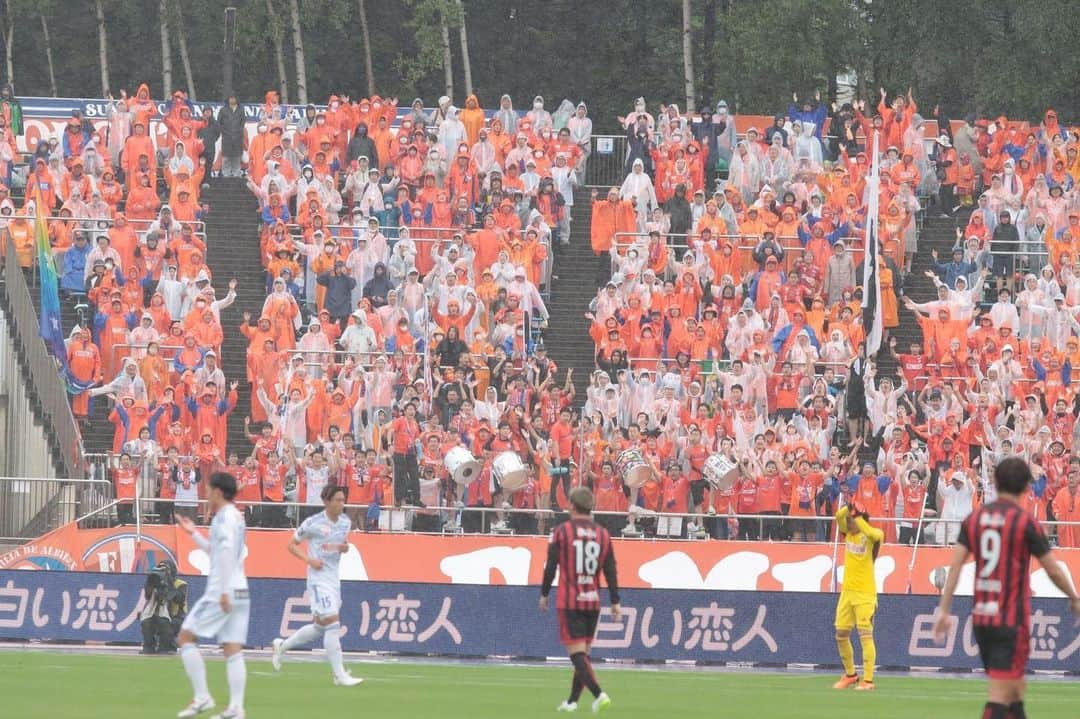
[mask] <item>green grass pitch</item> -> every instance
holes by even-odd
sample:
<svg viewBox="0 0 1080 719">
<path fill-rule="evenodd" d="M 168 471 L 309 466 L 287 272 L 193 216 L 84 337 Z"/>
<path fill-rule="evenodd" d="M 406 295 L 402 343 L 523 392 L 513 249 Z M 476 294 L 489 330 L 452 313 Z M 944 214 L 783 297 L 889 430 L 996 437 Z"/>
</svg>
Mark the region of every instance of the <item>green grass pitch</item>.
<svg viewBox="0 0 1080 719">
<path fill-rule="evenodd" d="M 389 660 L 348 662 L 352 673 L 365 679 L 364 685 L 348 688 L 332 686 L 328 665 L 322 662 L 291 661 L 275 676 L 268 661 L 248 656 L 247 711 L 249 719 L 345 718 L 350 717 L 458 719 L 525 719 L 560 716 L 553 710 L 569 691 L 570 665 L 443 664 Z M 974 719 L 981 715 L 986 683 L 972 679 L 880 675 L 875 693 L 830 690 L 834 677 L 819 673 L 607 668 L 597 664 L 598 679 L 614 701 L 604 716 L 631 719 L 667 717 L 721 717 L 831 719 L 844 716 L 865 719 Z M 92 655 L 17 650 L 0 653 L 0 716 L 9 719 L 55 718 L 70 719 L 140 719 L 173 717 L 190 699 L 190 689 L 178 658 Z M 1026 708 L 1033 719 L 1080 718 L 1080 681 L 1032 681 Z M 209 685 L 221 711 L 228 702 L 222 661 L 212 658 L 208 662 Z M 590 715 L 588 702 L 583 702 L 577 716 Z"/>
</svg>

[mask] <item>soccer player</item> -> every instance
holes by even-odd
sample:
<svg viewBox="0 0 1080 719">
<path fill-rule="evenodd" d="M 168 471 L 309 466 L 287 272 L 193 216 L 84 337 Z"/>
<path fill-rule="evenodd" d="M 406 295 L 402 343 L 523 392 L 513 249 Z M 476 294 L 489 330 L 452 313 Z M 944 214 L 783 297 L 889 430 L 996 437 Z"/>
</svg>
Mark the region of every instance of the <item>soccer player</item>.
<svg viewBox="0 0 1080 719">
<path fill-rule="evenodd" d="M 214 472 L 209 479 L 208 508 L 214 513 L 208 540 L 189 517 L 177 516 L 178 525 L 190 534 L 198 547 L 209 554 L 210 568 L 204 593 L 192 608 L 182 625 L 178 638 L 183 666 L 195 692 L 191 703 L 177 714 L 178 719 L 194 717 L 213 708 L 215 703 L 209 692 L 204 660 L 196 645 L 197 637 L 212 638 L 221 643 L 225 659 L 226 673 L 230 694 L 229 706 L 213 719 L 243 719 L 246 670 L 242 649 L 247 637 L 250 603 L 247 580 L 243 568 L 245 529 L 243 514 L 232 502 L 238 490 L 235 478 L 228 473 Z"/>
<path fill-rule="evenodd" d="M 873 690 L 876 649 L 873 636 L 873 619 L 877 604 L 877 595 L 874 571 L 874 562 L 884 538 L 884 532 L 869 524 L 867 513 L 856 504 L 841 506 L 835 517 L 838 529 L 844 534 L 845 545 L 844 562 L 844 579 L 835 616 L 836 641 L 845 675 L 833 685 L 833 689 L 846 689 L 854 686 L 857 691 Z M 861 681 L 855 670 L 853 646 L 850 637 L 853 627 L 858 630 L 863 660 L 863 675 Z"/>
<path fill-rule="evenodd" d="M 540 611 L 546 611 L 549 605 L 548 596 L 558 569 L 560 578 L 556 603 L 561 641 L 566 648 L 574 667 L 573 681 L 569 698 L 556 707 L 559 712 L 574 712 L 583 689 L 587 687 L 593 695 L 592 711 L 597 714 L 611 706 L 611 700 L 598 684 L 590 661 L 589 652 L 597 626 L 601 607 L 599 574 L 602 570 L 608 588 L 613 616 L 618 621 L 620 614 L 616 562 L 610 536 L 607 530 L 590 519 L 594 503 L 592 491 L 585 487 L 575 487 L 568 497 L 570 504 L 569 520 L 554 528 L 551 535 L 539 603 Z"/>
<path fill-rule="evenodd" d="M 288 545 L 288 551 L 307 565 L 307 587 L 310 593 L 314 622 L 303 627 L 286 639 L 278 638 L 273 640 L 272 664 L 275 671 L 280 671 L 284 652 L 322 637 L 327 659 L 332 667 L 334 685 L 353 686 L 361 683 L 363 679 L 353 677 L 345 670 L 341 647 L 339 614 L 341 603 L 339 564 L 341 555 L 348 551 L 347 535 L 351 527 L 351 520 L 343 513 L 346 501 L 344 486 L 326 485 L 321 492 L 324 511 L 309 517 L 301 523 Z M 305 557 L 299 545 L 307 541 L 307 556 Z"/>
<path fill-rule="evenodd" d="M 1030 647 L 1030 596 L 1029 563 L 1032 556 L 1037 558 L 1051 580 L 1068 597 L 1072 612 L 1080 616 L 1080 599 L 1052 553 L 1047 539 L 1036 520 L 1022 508 L 1022 498 L 1032 480 L 1031 470 L 1024 460 L 1014 457 L 1002 461 L 993 469 L 997 498 L 971 514 L 962 525 L 937 613 L 935 632 L 939 642 L 943 642 L 951 621 L 951 604 L 964 563 L 973 554 L 975 558 L 974 591 L 972 613 L 974 634 L 989 681 L 988 700 L 981 715 L 983 719 L 1026 719 L 1024 703 L 1026 665 Z"/>
</svg>

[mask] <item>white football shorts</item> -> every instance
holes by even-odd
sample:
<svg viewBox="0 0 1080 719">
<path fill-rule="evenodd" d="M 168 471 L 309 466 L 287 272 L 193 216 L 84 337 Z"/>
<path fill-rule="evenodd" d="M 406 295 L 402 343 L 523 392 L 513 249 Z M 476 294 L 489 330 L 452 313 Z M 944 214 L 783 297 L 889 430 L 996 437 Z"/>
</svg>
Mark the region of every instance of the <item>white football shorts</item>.
<svg viewBox="0 0 1080 719">
<path fill-rule="evenodd" d="M 309 585 L 310 604 L 313 615 L 319 617 L 339 615 L 341 606 L 341 598 L 340 585 L 331 585 L 323 583 Z"/>
<path fill-rule="evenodd" d="M 225 613 L 220 606 L 219 597 L 202 596 L 194 605 L 182 624 L 182 628 L 203 639 L 212 639 L 221 644 L 233 643 L 246 645 L 250 611 L 250 601 L 246 590 L 234 590 L 234 593 L 242 593 L 242 598 L 233 598 L 230 612 Z"/>
</svg>

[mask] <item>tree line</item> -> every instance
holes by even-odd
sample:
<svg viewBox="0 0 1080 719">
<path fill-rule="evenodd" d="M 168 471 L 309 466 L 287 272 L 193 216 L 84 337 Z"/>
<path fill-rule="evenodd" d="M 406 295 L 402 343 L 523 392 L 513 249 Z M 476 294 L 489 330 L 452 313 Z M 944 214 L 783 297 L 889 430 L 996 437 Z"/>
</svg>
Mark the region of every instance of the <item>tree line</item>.
<svg viewBox="0 0 1080 719">
<path fill-rule="evenodd" d="M 612 130 L 637 96 L 645 96 L 652 112 L 662 101 L 697 110 L 722 98 L 739 113 L 765 114 L 785 109 L 791 95 L 836 97 L 838 75 L 857 77 L 857 95 L 874 100 L 879 86 L 898 93 L 910 87 L 924 108 L 939 104 L 952 118 L 971 113 L 1036 119 L 1052 105 L 1066 121 L 1080 121 L 1080 53 L 1075 53 L 1073 38 L 1080 36 L 1080 17 L 1070 0 L 977 0 L 881 2 L 876 0 L 635 0 L 521 2 L 517 0 L 43 0 L 0 0 L 6 75 L 19 95 L 102 96 L 149 82 L 156 98 L 180 88 L 196 99 L 222 100 L 225 4 L 237 7 L 234 89 L 243 101 L 259 101 L 267 89 L 277 89 L 289 103 L 324 102 L 330 94 L 395 96 L 407 103 L 416 95 L 430 105 L 443 93 L 462 106 L 466 95 L 476 91 L 484 107 L 494 107 L 504 92 L 526 109 L 538 93 L 554 108 L 561 98 L 586 101 L 599 131 Z"/>
</svg>

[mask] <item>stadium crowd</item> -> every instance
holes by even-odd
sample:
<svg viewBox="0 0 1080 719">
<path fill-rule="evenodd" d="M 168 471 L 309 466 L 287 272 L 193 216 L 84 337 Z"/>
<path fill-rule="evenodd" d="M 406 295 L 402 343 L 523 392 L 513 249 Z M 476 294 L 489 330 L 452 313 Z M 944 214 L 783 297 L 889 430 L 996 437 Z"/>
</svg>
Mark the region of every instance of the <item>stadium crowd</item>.
<svg viewBox="0 0 1080 719">
<path fill-rule="evenodd" d="M 1079 521 L 1080 458 L 1070 456 L 1079 403 L 1071 385 L 1080 284 L 1077 134 L 1062 127 L 1051 110 L 1037 127 L 1003 118 L 952 123 L 935 108 L 938 136 L 931 135 L 910 94 L 840 105 L 798 99 L 769 126 L 736 132 L 736 118 L 724 102 L 693 117 L 668 104 L 654 117 L 640 98 L 625 118 L 625 180 L 591 201 L 591 243 L 597 259 L 598 294 L 587 316 L 597 355 L 585 398 L 575 398 L 571 368 L 561 371 L 542 345 L 552 256 L 569 241 L 575 188 L 585 185 L 593 129 L 584 103 L 547 110 L 541 96 L 522 114 L 505 95 L 491 111 L 470 95 L 460 110 L 445 96 L 429 112 L 418 97 L 406 110 L 392 98 L 335 96 L 294 116 L 269 92 L 250 138 L 237 99 L 198 115 L 181 91 L 162 106 L 168 140 L 158 148 L 147 130 L 159 108 L 146 86 L 112 101 L 107 135 L 74 116 L 62 138 L 35 147 L 23 207 L 0 197 L 0 218 L 24 267 L 33 263 L 33 217 L 45 209 L 64 290 L 91 303 L 92 320 L 72 333 L 68 348 L 74 412 L 85 418 L 92 397 L 109 397 L 118 461 L 113 471 L 123 521 L 129 521 L 136 485 L 160 501 L 156 516 L 195 515 L 211 470 L 235 473 L 252 523 L 272 527 L 292 522 L 286 499 L 317 508 L 322 486 L 344 484 L 358 526 L 379 527 L 378 506 L 410 506 L 413 530 L 544 532 L 552 519 L 543 509 L 565 510 L 571 487 L 588 483 L 605 524 L 673 536 L 825 540 L 836 505 L 847 495 L 883 519 L 889 541 L 913 542 L 922 517 L 954 521 L 923 529 L 923 542 L 954 540 L 959 521 L 993 492 L 986 470 L 1007 454 L 1025 456 L 1040 477 L 1026 500 L 1042 519 Z M 238 323 L 248 343 L 246 368 L 219 366 L 224 334 L 238 325 L 221 314 L 236 299 L 233 282 L 223 294 L 206 264 L 200 192 L 208 173 L 243 177 L 259 200 L 266 297 L 261 314 Z M 879 280 L 886 333 L 909 311 L 921 326 L 924 344 L 866 356 L 861 287 L 872 133 L 880 142 Z M 902 293 L 918 243 L 918 219 L 929 204 L 961 222 L 951 261 L 935 263 L 938 298 L 918 305 Z M 494 464 L 505 453 L 515 453 L 528 478 L 514 491 L 502 491 Z M 616 468 L 631 448 L 644 458 L 651 476 L 631 491 Z M 734 484 L 706 481 L 706 461 L 719 454 L 738 470 Z M 251 444 L 226 447 L 228 416 L 243 411 Z M 459 447 L 482 463 L 468 482 L 451 479 Z M 10 94 L 0 97 L 7 149 L 18 135 Z M 1062 546 L 1078 546 L 1078 530 L 1062 527 L 1055 534 Z M 250 407 L 236 408 L 239 381 L 252 386 Z M 897 378 L 877 374 L 892 359 L 902 370 Z"/>
</svg>

